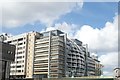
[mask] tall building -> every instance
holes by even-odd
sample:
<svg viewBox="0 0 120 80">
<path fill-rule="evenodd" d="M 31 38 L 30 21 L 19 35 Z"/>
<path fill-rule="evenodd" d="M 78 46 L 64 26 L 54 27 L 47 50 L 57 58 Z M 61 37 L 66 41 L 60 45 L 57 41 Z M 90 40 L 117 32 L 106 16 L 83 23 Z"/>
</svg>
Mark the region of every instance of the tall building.
<svg viewBox="0 0 120 80">
<path fill-rule="evenodd" d="M 13 62 L 15 57 L 15 46 L 13 45 L 7 44 L 9 43 L 0 42 L 0 80 L 9 80 L 10 68 L 10 62 Z"/>
<path fill-rule="evenodd" d="M 64 34 L 63 32 L 56 30 L 54 31 L 46 32 L 42 33 L 42 35 L 38 38 L 35 40 L 35 47 L 34 62 L 34 77 L 64 77 L 65 73 L 64 68 L 65 70 L 65 44 L 64 39 L 65 37 L 60 35 L 60 34 Z"/>
<path fill-rule="evenodd" d="M 84 76 L 87 70 L 87 66 L 86 59 L 87 59 L 86 53 L 88 54 L 87 48 L 83 46 L 82 42 L 76 39 L 69 39 L 66 34 L 58 30 L 54 30 L 50 31 L 41 33 L 37 32 L 32 32 L 26 33 L 8 38 L 5 42 L 16 45 L 16 49 L 15 60 L 12 64 L 11 62 L 11 73 L 10 71 L 11 78 L 42 78 L 49 77 L 47 78 L 54 77 L 70 77 L 75 76 L 77 77 Z"/>
</svg>

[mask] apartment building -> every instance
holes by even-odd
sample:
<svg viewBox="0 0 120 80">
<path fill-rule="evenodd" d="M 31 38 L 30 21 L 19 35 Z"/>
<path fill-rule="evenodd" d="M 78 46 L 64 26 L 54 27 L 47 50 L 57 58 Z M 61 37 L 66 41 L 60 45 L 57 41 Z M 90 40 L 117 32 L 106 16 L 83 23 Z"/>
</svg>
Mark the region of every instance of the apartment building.
<svg viewBox="0 0 120 80">
<path fill-rule="evenodd" d="M 86 51 L 85 46 L 84 48 L 82 42 L 76 39 L 71 39 L 73 40 L 67 39 L 66 49 L 66 53 L 67 57 L 66 55 L 67 58 L 66 63 L 67 61 L 66 67 L 67 65 L 66 71 L 66 75 L 69 77 L 73 76 L 76 77 L 84 76 L 85 72 L 85 55 Z"/>
<path fill-rule="evenodd" d="M 90 57 L 90 53 L 87 58 L 87 75 L 90 76 L 95 76 L 95 61 L 91 55 Z"/>
<path fill-rule="evenodd" d="M 27 78 L 32 78 L 33 72 L 33 68 L 32 64 L 33 65 L 34 49 L 34 45 L 35 37 L 38 37 L 36 36 L 40 34 L 36 32 L 28 32 L 30 33 L 26 33 L 11 37 L 7 38 L 4 42 L 6 42 L 10 44 L 14 44 L 16 46 L 15 55 L 15 61 L 11 63 L 10 76 L 12 78 L 25 78 L 29 77 Z"/>
<path fill-rule="evenodd" d="M 53 30 L 55 31 L 45 32 L 41 34 L 43 35 L 39 37 L 41 38 L 36 39 L 35 44 L 35 48 L 34 63 L 34 77 L 38 77 L 36 78 L 41 77 L 64 77 L 65 75 L 65 70 L 64 72 L 65 66 L 65 43 L 64 41 L 65 37 L 60 35 L 65 33 L 62 32 L 57 30 Z"/>
<path fill-rule="evenodd" d="M 11 63 L 11 65 L 10 74 L 11 78 L 17 78 L 15 77 L 20 78 L 24 78 L 26 73 L 25 69 L 26 71 L 26 66 L 27 52 L 26 47 L 27 49 L 27 34 L 22 34 L 20 35 L 11 37 L 4 41 L 10 44 L 14 44 L 16 47 L 15 54 L 15 58 L 14 62 Z"/>
<path fill-rule="evenodd" d="M 58 30 L 54 30 L 50 31 L 41 33 L 37 32 L 30 32 L 7 38 L 8 39 L 4 41 L 15 45 L 16 45 L 16 49 L 15 60 L 12 64 L 11 62 L 11 73 L 10 71 L 11 78 L 38 78 L 63 77 L 73 77 L 71 76 L 77 77 L 84 76 L 86 72 L 87 65 L 86 64 L 86 53 L 88 53 L 87 48 L 84 46 L 83 46 L 82 42 L 76 39 L 69 39 L 66 34 Z"/>
<path fill-rule="evenodd" d="M 26 77 L 24 78 L 33 78 L 34 70 L 34 63 L 35 49 L 35 43 L 36 39 L 40 37 L 42 35 L 40 33 L 36 32 L 29 32 L 27 35 L 27 49 L 26 47 L 27 52 L 26 55 L 27 53 L 26 64 L 26 71 L 25 69 L 26 73 L 25 75 Z"/>
</svg>

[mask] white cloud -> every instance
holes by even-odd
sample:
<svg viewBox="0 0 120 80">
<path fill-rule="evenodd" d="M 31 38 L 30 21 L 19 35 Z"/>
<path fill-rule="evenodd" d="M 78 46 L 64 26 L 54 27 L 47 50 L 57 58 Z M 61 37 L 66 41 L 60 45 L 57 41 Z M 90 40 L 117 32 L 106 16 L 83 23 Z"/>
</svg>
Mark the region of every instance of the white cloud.
<svg viewBox="0 0 120 80">
<path fill-rule="evenodd" d="M 75 33 L 75 31 L 76 31 L 78 26 L 74 24 L 69 24 L 65 22 L 62 23 L 58 23 L 54 25 L 56 26 L 51 27 L 47 27 L 44 31 L 43 29 L 42 32 L 47 31 L 53 30 L 57 29 L 62 31 L 70 35 L 68 35 L 69 38 L 73 38 Z"/>
<path fill-rule="evenodd" d="M 85 25 L 80 28 L 81 29 L 77 31 L 76 34 L 75 38 L 77 38 L 85 43 L 89 44 L 89 47 L 91 51 L 100 51 L 104 52 L 117 51 L 118 47 L 118 24 L 117 26 L 118 22 L 118 16 L 115 17 L 113 22 L 106 22 L 105 27 L 104 27 L 100 29 L 91 27 L 92 26 L 86 25 Z"/>
<path fill-rule="evenodd" d="M 74 2 L 4 2 L 3 6 L 2 7 L 2 16 L 1 15 L 0 17 L 2 17 L 2 23 L 4 23 L 1 25 L 8 27 L 16 27 L 27 24 L 28 23 L 32 23 L 37 20 L 38 20 L 42 23 L 46 24 L 46 26 L 48 26 L 52 25 L 53 22 L 58 19 L 62 16 L 68 13 L 69 13 L 77 8 L 77 9 L 79 8 L 80 10 L 83 4 L 83 1 L 81 0 L 82 1 L 78 3 Z"/>
<path fill-rule="evenodd" d="M 85 2 L 119 2 L 119 0 L 85 0 Z"/>
<path fill-rule="evenodd" d="M 81 2 L 81 0 L 0 0 L 2 2 Z"/>
<path fill-rule="evenodd" d="M 105 75 L 113 75 L 113 69 L 117 67 L 118 65 L 118 52 L 109 52 L 111 53 L 107 53 L 105 54 L 100 56 L 99 59 L 104 66 L 103 69 L 104 72 L 102 73 Z"/>
<path fill-rule="evenodd" d="M 118 66 L 118 52 L 109 52 L 111 53 L 107 53 L 105 54 L 100 56 L 99 59 L 101 62 L 103 64 L 110 67 L 110 66 L 114 67 L 112 66 Z"/>
<path fill-rule="evenodd" d="M 111 71 L 104 71 L 103 73 L 104 75 L 102 76 L 110 76 L 111 78 L 111 74 L 113 77 L 113 73 L 110 73 L 114 71 L 109 72 Z"/>
</svg>

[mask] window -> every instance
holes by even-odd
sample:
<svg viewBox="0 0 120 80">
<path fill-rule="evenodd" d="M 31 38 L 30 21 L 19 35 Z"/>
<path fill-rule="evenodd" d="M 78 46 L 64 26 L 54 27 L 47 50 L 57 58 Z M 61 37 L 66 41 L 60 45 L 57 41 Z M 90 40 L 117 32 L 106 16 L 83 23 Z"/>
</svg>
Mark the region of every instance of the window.
<svg viewBox="0 0 120 80">
<path fill-rule="evenodd" d="M 13 42 L 16 42 L 18 40 L 13 40 Z"/>
<path fill-rule="evenodd" d="M 18 50 L 22 49 L 22 47 L 18 47 Z"/>
<path fill-rule="evenodd" d="M 17 59 L 21 59 L 22 57 L 23 56 L 18 56 Z"/>
<path fill-rule="evenodd" d="M 44 33 L 43 36 L 49 36 L 49 35 L 48 31 L 47 33 Z"/>
<path fill-rule="evenodd" d="M 22 41 L 23 39 L 24 38 L 20 38 L 19 40 L 18 38 L 18 41 Z"/>
<path fill-rule="evenodd" d="M 20 68 L 21 68 L 21 65 L 19 65 L 15 67 Z"/>
<path fill-rule="evenodd" d="M 16 70 L 11 70 L 11 73 L 14 73 L 15 71 Z"/>
<path fill-rule="evenodd" d="M 21 63 L 21 61 L 17 61 L 17 63 Z"/>
<path fill-rule="evenodd" d="M 22 45 L 24 43 L 18 43 L 18 45 Z"/>
<path fill-rule="evenodd" d="M 25 61 L 23 60 L 19 61 L 16 62 L 18 63 L 23 63 Z"/>
<path fill-rule="evenodd" d="M 17 54 L 22 54 L 22 52 L 18 52 Z"/>
<path fill-rule="evenodd" d="M 11 68 L 15 68 L 15 66 L 11 66 Z"/>
<path fill-rule="evenodd" d="M 11 43 L 11 41 L 8 41 L 8 43 Z"/>
<path fill-rule="evenodd" d="M 17 70 L 17 72 L 21 72 L 21 70 Z"/>
<path fill-rule="evenodd" d="M 23 46 L 23 50 L 25 47 L 26 46 Z"/>
</svg>

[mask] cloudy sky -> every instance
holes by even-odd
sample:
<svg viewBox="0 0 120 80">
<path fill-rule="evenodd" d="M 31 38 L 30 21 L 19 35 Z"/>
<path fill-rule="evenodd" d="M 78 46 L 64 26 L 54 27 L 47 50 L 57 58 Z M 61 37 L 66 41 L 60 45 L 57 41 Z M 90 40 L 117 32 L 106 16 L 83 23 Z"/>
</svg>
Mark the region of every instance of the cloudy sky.
<svg viewBox="0 0 120 80">
<path fill-rule="evenodd" d="M 0 7 L 0 17 L 2 17 L 2 19 L 0 19 L 0 25 L 2 28 L 2 33 L 8 33 L 13 35 L 17 35 L 23 33 L 31 31 L 35 31 L 42 32 L 57 29 L 61 30 L 69 35 L 69 38 L 76 38 L 83 42 L 84 44 L 88 44 L 89 46 L 89 51 L 93 53 L 96 53 L 99 57 L 99 59 L 104 66 L 103 71 L 103 75 L 108 76 L 113 75 L 113 70 L 118 64 L 118 16 L 119 16 L 118 11 L 118 2 L 85 2 L 81 0 L 81 2 L 3 2 Z"/>
</svg>

